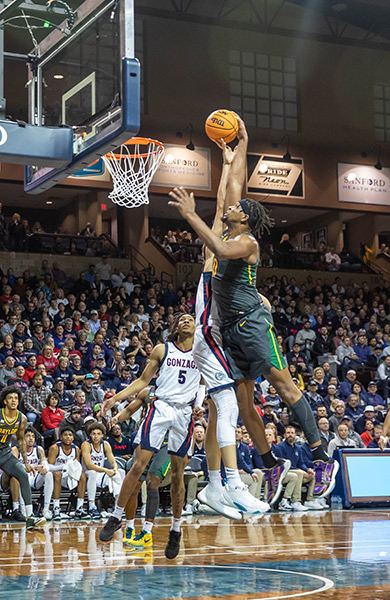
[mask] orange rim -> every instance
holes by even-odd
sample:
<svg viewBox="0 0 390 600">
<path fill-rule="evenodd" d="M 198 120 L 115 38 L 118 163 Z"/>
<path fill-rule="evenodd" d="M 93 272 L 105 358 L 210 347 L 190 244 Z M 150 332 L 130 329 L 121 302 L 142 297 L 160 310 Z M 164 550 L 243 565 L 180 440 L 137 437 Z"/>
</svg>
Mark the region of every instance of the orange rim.
<svg viewBox="0 0 390 600">
<path fill-rule="evenodd" d="M 158 148 L 152 152 L 132 154 L 127 154 L 117 153 L 111 152 L 104 156 L 109 160 L 120 160 L 126 158 L 146 158 L 152 154 L 157 154 L 160 150 L 164 148 L 163 144 L 159 141 L 154 139 L 141 137 L 134 137 L 122 144 L 122 146 L 135 145 L 147 145 L 152 143 L 158 146 Z"/>
</svg>

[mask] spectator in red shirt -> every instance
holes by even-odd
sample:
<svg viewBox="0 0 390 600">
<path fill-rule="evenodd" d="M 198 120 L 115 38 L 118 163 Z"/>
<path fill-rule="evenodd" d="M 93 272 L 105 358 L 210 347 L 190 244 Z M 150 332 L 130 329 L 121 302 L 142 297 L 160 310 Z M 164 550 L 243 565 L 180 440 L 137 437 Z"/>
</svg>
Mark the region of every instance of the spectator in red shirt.
<svg viewBox="0 0 390 600">
<path fill-rule="evenodd" d="M 365 428 L 364 432 L 360 436 L 362 440 L 366 447 L 368 447 L 369 443 L 373 440 L 374 436 L 374 424 L 373 420 L 369 419 L 368 418 L 365 422 Z"/>
<path fill-rule="evenodd" d="M 37 357 L 34 355 L 30 355 L 27 362 L 27 366 L 25 369 L 25 371 L 23 379 L 29 383 L 31 383 L 32 378 L 36 372 L 37 368 Z"/>
<path fill-rule="evenodd" d="M 59 425 L 64 418 L 64 414 L 61 409 L 58 408 L 59 398 L 57 394 L 53 391 L 48 397 L 46 401 L 46 408 L 44 408 L 41 414 L 41 419 L 42 429 L 44 437 L 53 437 L 56 442 L 59 438 Z"/>
<path fill-rule="evenodd" d="M 52 375 L 54 371 L 58 366 L 58 361 L 53 355 L 53 350 L 51 346 L 45 345 L 43 348 L 42 352 L 37 358 L 37 366 L 44 363 L 46 370 L 49 375 Z"/>
</svg>

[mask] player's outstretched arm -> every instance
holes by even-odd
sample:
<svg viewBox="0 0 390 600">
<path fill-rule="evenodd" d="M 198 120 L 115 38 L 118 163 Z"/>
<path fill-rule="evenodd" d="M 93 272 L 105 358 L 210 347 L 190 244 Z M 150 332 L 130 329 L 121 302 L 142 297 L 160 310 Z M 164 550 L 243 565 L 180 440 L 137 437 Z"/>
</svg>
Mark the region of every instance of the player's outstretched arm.
<svg viewBox="0 0 390 600">
<path fill-rule="evenodd" d="M 248 136 L 244 121 L 236 114 L 239 127 L 237 136 L 238 138 L 238 143 L 235 149 L 235 156 L 228 176 L 225 204 L 225 211 L 231 205 L 235 204 L 242 199 L 242 195 L 246 176 L 246 162 L 247 158 Z"/>
<path fill-rule="evenodd" d="M 195 212 L 195 201 L 193 193 L 189 194 L 183 187 L 175 188 L 168 194 L 171 198 L 169 204 L 176 207 L 180 213 L 194 229 L 207 247 L 217 256 L 222 259 L 239 259 L 237 258 L 249 259 L 253 256 L 253 263 L 256 259 L 258 254 L 258 246 L 254 239 L 250 236 L 239 236 L 231 240 L 224 242 L 213 232 Z"/>
<path fill-rule="evenodd" d="M 105 416 L 108 410 L 114 406 L 118 402 L 120 402 L 130 396 L 136 395 L 149 385 L 150 382 L 158 370 L 161 363 L 164 357 L 165 351 L 165 344 L 159 344 L 154 348 L 150 357 L 150 361 L 140 377 L 134 381 L 122 391 L 110 398 L 104 401 L 102 407 L 102 415 Z"/>
</svg>

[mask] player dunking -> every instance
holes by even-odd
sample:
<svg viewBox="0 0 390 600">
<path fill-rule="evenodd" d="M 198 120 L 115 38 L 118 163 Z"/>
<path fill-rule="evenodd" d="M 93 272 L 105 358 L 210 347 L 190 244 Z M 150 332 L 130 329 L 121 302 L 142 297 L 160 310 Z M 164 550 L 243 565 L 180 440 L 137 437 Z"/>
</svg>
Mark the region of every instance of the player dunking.
<svg viewBox="0 0 390 600">
<path fill-rule="evenodd" d="M 254 443 L 262 456 L 265 468 L 272 468 L 277 464 L 265 437 L 264 426 L 254 406 L 253 397 L 255 380 L 260 376 L 266 377 L 296 416 L 312 449 L 316 476 L 315 492 L 318 498 L 328 495 L 334 487 L 338 463 L 329 460 L 322 447 L 318 429 L 310 406 L 302 393 L 294 384 L 277 346 L 271 314 L 256 290 L 256 274 L 259 261 L 259 245 L 257 241 L 273 223 L 261 203 L 247 199 L 240 200 L 244 180 L 248 138 L 243 121 L 239 118 L 239 141 L 227 184 L 227 202 L 230 206 L 222 217 L 227 229 L 224 241 L 215 235 L 196 213 L 194 195 L 190 195 L 182 188 L 176 188 L 170 193 L 171 199 L 170 204 L 176 206 L 181 214 L 194 229 L 205 244 L 215 255 L 212 281 L 213 299 L 216 303 L 222 324 L 221 329 L 223 344 L 231 372 L 237 386 L 237 398 L 241 416 Z"/>
<path fill-rule="evenodd" d="M 22 413 L 18 411 L 18 405 L 22 395 L 20 389 L 16 386 L 7 386 L 0 392 L 0 467 L 8 476 L 16 478 L 20 485 L 21 494 L 25 504 L 27 518 L 25 526 L 29 529 L 45 523 L 47 519 L 34 516 L 32 510 L 32 499 L 28 473 L 35 473 L 34 467 L 29 464 L 26 451 L 26 444 L 24 436 L 27 419 Z M 24 468 L 15 455 L 11 451 L 11 436 L 16 433 L 20 453 L 24 463 Z"/>
<path fill-rule="evenodd" d="M 121 519 L 127 503 L 137 492 L 139 479 L 153 454 L 159 450 L 168 431 L 168 451 L 171 456 L 171 494 L 173 517 L 168 543 L 165 550 L 165 556 L 172 560 L 179 553 L 181 533 L 180 524 L 185 491 L 184 484 L 184 469 L 188 462 L 187 455 L 191 445 L 193 428 L 193 408 L 199 386 L 200 376 L 193 360 L 192 349 L 195 327 L 194 319 L 189 315 L 181 315 L 177 320 L 173 332 L 173 341 L 157 345 L 153 350 L 149 363 L 141 376 L 122 391 L 105 402 L 105 409 L 111 408 L 117 402 L 142 391 L 159 370 L 155 395 L 141 428 L 141 440 L 136 449 L 134 462 L 124 481 L 114 512 L 101 531 L 99 536 L 101 541 L 109 541 L 121 526 Z"/>
<path fill-rule="evenodd" d="M 208 393 L 211 397 L 209 404 L 209 420 L 206 434 L 205 447 L 209 473 L 209 484 L 197 495 L 200 501 L 230 518 L 240 519 L 241 515 L 239 511 L 250 513 L 260 513 L 269 510 L 269 505 L 255 498 L 241 481 L 237 467 L 236 442 L 236 429 L 238 414 L 237 399 L 234 390 L 234 385 L 220 339 L 217 314 L 212 299 L 211 288 L 213 253 L 205 247 L 205 262 L 198 286 L 196 301 L 196 327 L 193 353 L 195 362 L 206 384 Z M 225 209 L 226 187 L 229 174 L 237 154 L 225 145 L 223 149 L 223 167 L 217 195 L 217 206 L 212 230 L 215 235 L 222 236 L 223 230 L 222 217 Z M 221 454 L 224 463 L 228 486 L 222 487 L 220 473 Z M 282 474 L 288 471 L 289 463 L 281 466 L 277 484 L 280 493 L 282 487 Z M 273 500 L 277 499 L 277 488 L 274 487 Z"/>
</svg>

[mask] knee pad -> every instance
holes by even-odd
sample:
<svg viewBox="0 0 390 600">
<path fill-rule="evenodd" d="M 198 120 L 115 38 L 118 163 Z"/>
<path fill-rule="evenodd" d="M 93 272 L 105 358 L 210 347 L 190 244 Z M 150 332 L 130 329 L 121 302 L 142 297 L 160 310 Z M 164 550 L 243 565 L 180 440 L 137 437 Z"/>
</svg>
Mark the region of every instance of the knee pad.
<svg viewBox="0 0 390 600">
<path fill-rule="evenodd" d="M 238 409 L 237 400 L 233 388 L 225 388 L 227 389 L 220 390 L 211 394 L 212 399 L 216 407 L 217 413 L 217 425 L 216 429 L 217 433 L 217 441 L 220 448 L 231 445 L 236 445 L 235 431 L 238 417 Z"/>
</svg>

